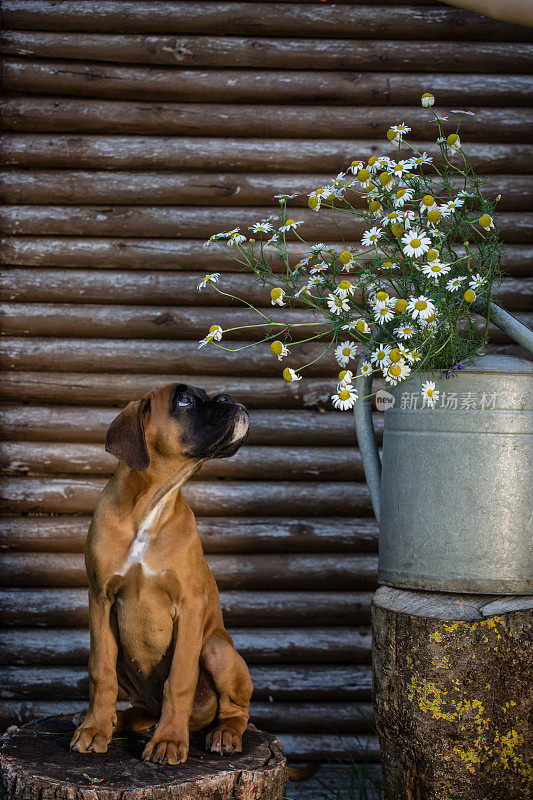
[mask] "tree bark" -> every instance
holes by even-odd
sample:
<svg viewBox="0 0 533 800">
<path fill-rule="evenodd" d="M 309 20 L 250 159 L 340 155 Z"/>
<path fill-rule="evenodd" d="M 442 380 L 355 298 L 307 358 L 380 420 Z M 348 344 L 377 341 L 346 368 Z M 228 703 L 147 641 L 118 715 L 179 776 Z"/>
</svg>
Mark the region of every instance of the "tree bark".
<svg viewBox="0 0 533 800">
<path fill-rule="evenodd" d="M 13 727 L 5 734 L 0 751 L 1 789 L 3 800 L 51 800 L 60 796 L 64 800 L 174 800 L 273 800 L 281 800 L 286 779 L 286 766 L 279 740 L 249 725 L 244 735 L 243 753 L 227 757 L 205 752 L 203 734 L 192 734 L 188 762 L 175 767 L 154 765 L 143 762 L 141 756 L 146 737 L 140 734 L 124 734 L 115 736 L 106 755 L 70 753 L 68 745 L 74 728 L 72 713 L 42 719 L 19 728 Z"/>
<path fill-rule="evenodd" d="M 376 593 L 372 605 L 374 705 L 383 763 L 383 780 L 386 800 L 520 800 L 531 797 L 533 770 L 531 763 L 531 682 L 533 678 L 530 637 L 533 597 L 509 597 L 432 594 L 381 587 Z"/>
</svg>

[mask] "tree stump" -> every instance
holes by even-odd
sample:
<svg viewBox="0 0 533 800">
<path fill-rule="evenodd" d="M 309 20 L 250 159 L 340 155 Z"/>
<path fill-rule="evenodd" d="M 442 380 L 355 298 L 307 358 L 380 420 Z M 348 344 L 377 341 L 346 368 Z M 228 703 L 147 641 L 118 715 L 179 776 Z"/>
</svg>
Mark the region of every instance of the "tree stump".
<svg viewBox="0 0 533 800">
<path fill-rule="evenodd" d="M 533 779 L 531 726 L 533 665 L 531 641 L 532 597 L 501 597 L 426 593 L 382 587 L 375 594 L 372 607 L 374 701 L 376 722 L 382 753 L 383 781 L 386 800 L 522 800 L 532 797 Z"/>
<path fill-rule="evenodd" d="M 243 736 L 243 752 L 227 757 L 205 751 L 205 734 L 191 734 L 191 744 L 187 763 L 176 766 L 163 766 L 142 762 L 141 755 L 148 736 L 143 733 L 120 733 L 114 737 L 106 754 L 82 754 L 69 752 L 69 743 L 75 727 L 72 714 L 62 714 L 41 719 L 18 728 L 12 726 L 4 736 L 0 750 L 0 765 L 2 781 L 2 798 L 8 800 L 113 800 L 282 800 L 286 778 L 286 765 L 279 740 L 249 724 Z"/>
</svg>

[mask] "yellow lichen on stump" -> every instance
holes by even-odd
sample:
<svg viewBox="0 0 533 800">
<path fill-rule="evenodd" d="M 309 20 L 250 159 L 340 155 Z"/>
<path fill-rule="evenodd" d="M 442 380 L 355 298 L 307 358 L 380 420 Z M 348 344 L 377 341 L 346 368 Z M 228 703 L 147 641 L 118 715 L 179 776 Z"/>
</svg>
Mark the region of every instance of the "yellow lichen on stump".
<svg viewBox="0 0 533 800">
<path fill-rule="evenodd" d="M 514 607 L 505 611 L 505 599 L 470 597 L 461 605 L 461 596 L 426 594 L 382 587 L 376 594 L 373 606 L 375 713 L 382 751 L 385 793 L 386 800 L 472 800 L 476 798 L 518 800 L 531 797 L 533 786 L 530 730 L 532 665 L 530 639 L 532 609 Z M 453 614 L 473 617 L 469 619 L 454 619 Z M 533 605 L 530 597 L 523 605 Z M 499 613 L 490 614 L 491 607 Z"/>
</svg>

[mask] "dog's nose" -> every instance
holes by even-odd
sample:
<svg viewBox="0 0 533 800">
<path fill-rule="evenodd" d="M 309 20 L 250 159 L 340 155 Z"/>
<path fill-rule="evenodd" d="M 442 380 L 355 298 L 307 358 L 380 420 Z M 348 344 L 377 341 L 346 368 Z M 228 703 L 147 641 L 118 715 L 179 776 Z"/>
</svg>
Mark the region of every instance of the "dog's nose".
<svg viewBox="0 0 533 800">
<path fill-rule="evenodd" d="M 226 393 L 220 393 L 213 398 L 214 401 L 227 402 L 233 402 L 233 401 L 230 395 Z"/>
</svg>

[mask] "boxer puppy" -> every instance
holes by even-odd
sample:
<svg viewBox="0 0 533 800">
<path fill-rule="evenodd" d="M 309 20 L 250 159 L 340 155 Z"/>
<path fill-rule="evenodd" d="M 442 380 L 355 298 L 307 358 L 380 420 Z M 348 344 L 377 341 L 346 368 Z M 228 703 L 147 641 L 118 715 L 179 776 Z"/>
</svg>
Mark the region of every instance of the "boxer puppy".
<svg viewBox="0 0 533 800">
<path fill-rule="evenodd" d="M 89 663 L 90 705 L 70 744 L 73 751 L 105 753 L 114 730 L 144 730 L 156 725 L 142 758 L 159 764 L 179 764 L 187 759 L 190 730 L 200 730 L 214 723 L 206 738 L 206 749 L 222 754 L 240 752 L 253 688 L 246 664 L 236 650 L 224 626 L 215 580 L 204 558 L 194 515 L 181 493 L 182 484 L 208 459 L 231 457 L 246 440 L 250 423 L 246 409 L 225 393 L 210 397 L 201 389 L 181 383 L 152 390 L 139 401 L 130 403 L 108 427 L 106 449 L 120 460 L 117 471 L 105 487 L 91 523 L 86 544 L 86 566 L 89 583 L 90 651 Z M 116 704 L 119 686 L 130 700 L 131 707 L 117 715 Z"/>
</svg>

